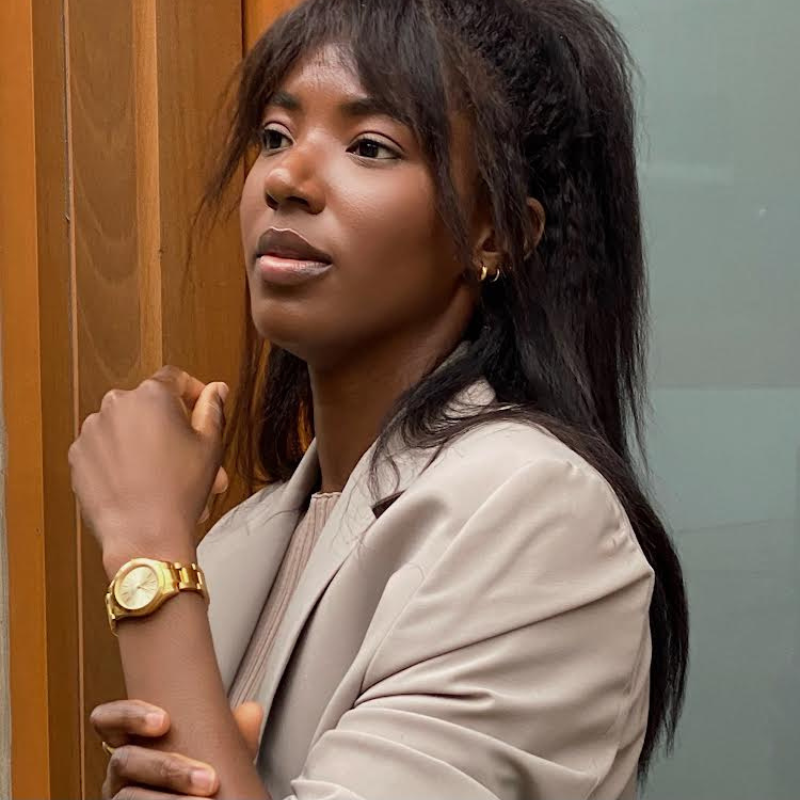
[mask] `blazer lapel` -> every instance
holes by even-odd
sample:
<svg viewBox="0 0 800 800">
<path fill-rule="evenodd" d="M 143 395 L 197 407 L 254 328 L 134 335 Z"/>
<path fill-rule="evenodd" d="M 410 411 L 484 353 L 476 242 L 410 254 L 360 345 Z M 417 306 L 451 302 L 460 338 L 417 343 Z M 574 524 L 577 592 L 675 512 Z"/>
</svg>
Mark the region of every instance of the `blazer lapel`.
<svg viewBox="0 0 800 800">
<path fill-rule="evenodd" d="M 275 494 L 241 515 L 235 510 L 218 525 L 200 545 L 198 558 L 206 576 L 210 596 L 209 619 L 214 647 L 226 691 L 229 691 L 298 520 L 299 510 L 316 483 L 319 472 L 316 444 L 312 444 L 291 478 L 286 484 L 275 490 Z"/>
<path fill-rule="evenodd" d="M 258 700 L 267 710 L 261 729 L 262 737 L 274 698 L 294 648 L 308 618 L 325 590 L 340 568 L 380 513 L 383 499 L 389 503 L 400 496 L 432 459 L 434 451 L 421 449 L 413 451 L 406 450 L 395 455 L 396 471 L 383 460 L 378 470 L 376 485 L 370 486 L 369 473 L 372 454 L 375 448 L 374 444 L 360 460 L 350 477 L 330 517 L 320 533 L 319 539 L 304 570 L 281 623 L 269 658 Z"/>
</svg>

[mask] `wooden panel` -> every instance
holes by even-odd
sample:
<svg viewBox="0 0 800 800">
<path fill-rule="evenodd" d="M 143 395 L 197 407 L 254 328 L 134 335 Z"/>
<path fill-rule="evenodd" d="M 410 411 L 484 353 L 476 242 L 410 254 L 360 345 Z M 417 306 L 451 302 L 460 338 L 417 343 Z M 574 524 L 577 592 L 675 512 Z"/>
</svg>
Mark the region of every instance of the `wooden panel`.
<svg viewBox="0 0 800 800">
<path fill-rule="evenodd" d="M 76 373 L 79 421 L 98 409 L 105 392 L 115 386 L 130 388 L 156 365 L 160 352 L 143 352 L 142 342 L 148 322 L 144 315 L 159 315 L 158 307 L 143 303 L 139 285 L 135 108 L 138 86 L 134 66 L 134 28 L 130 5 L 123 3 L 109 3 L 104 0 L 68 0 L 69 130 L 72 183 L 72 208 L 76 313 Z M 88 724 L 88 715 L 98 703 L 124 696 L 124 684 L 116 641 L 109 632 L 102 599 L 106 582 L 98 550 L 91 537 L 83 531 L 81 553 L 82 691 L 85 744 L 83 750 L 84 796 L 99 796 L 107 759 Z"/>
<path fill-rule="evenodd" d="M 76 421 L 72 361 L 72 294 L 67 159 L 64 144 L 66 121 L 66 73 L 62 0 L 37 0 L 32 4 L 35 52 L 36 182 L 38 217 L 38 250 L 42 409 L 42 469 L 43 473 L 46 589 L 50 796 L 56 798 L 79 796 L 81 785 L 81 759 L 79 613 L 78 518 L 66 453 L 75 436 Z"/>
<path fill-rule="evenodd" d="M 241 8 L 232 13 L 228 0 L 199 3 L 194 0 L 177 0 L 158 4 L 159 95 L 161 238 L 164 361 L 177 364 L 206 381 L 224 380 L 234 387 L 238 374 L 246 276 L 237 215 L 210 236 L 197 239 L 192 263 L 185 270 L 192 212 L 200 198 L 219 132 L 208 128 L 232 72 L 242 57 L 242 29 Z M 241 181 L 231 188 L 236 199 L 241 193 Z"/>
<path fill-rule="evenodd" d="M 238 366 L 244 275 L 235 218 L 212 233 L 186 270 L 186 258 L 191 217 L 200 195 L 212 139 L 208 125 L 224 85 L 242 54 L 241 7 L 226 0 L 171 0 L 138 0 L 130 4 L 93 0 L 69 0 L 70 133 L 74 196 L 75 281 L 77 296 L 77 369 L 80 420 L 97 409 L 106 391 L 113 387 L 132 388 L 164 363 L 174 363 L 207 380 L 227 380 L 234 385 Z M 106 581 L 95 544 L 84 536 L 82 556 L 83 689 L 86 732 L 84 796 L 97 796 L 108 763 L 87 723 L 93 706 L 125 694 L 116 643 L 109 632 L 102 600 Z"/>
<path fill-rule="evenodd" d="M 35 4 L 5 2 L 0 9 L 0 72 L 3 76 L 0 110 L 4 122 L 0 158 L 4 186 L 14 188 L 0 196 L 0 234 L 4 363 L 4 404 L 8 433 L 8 469 L 6 484 L 11 641 L 12 775 L 14 798 L 77 796 L 80 790 L 80 748 L 75 507 L 70 488 L 66 451 L 73 437 L 74 423 L 71 382 L 69 246 L 66 207 L 66 188 L 63 11 L 61 0 L 41 0 Z"/>
</svg>

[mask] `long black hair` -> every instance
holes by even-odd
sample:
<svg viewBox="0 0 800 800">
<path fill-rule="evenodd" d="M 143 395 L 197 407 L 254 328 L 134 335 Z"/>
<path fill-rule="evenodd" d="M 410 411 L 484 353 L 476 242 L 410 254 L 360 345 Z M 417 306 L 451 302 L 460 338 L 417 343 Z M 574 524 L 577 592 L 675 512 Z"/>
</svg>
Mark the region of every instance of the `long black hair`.
<svg viewBox="0 0 800 800">
<path fill-rule="evenodd" d="M 481 302 L 465 334 L 468 346 L 461 357 L 429 375 L 401 397 L 385 420 L 376 451 L 376 460 L 398 432 L 410 446 L 443 446 L 468 429 L 492 419 L 517 419 L 544 426 L 589 461 L 614 487 L 657 579 L 650 610 L 652 649 L 649 720 L 639 766 L 642 778 L 661 739 L 671 747 L 684 696 L 688 656 L 688 614 L 681 568 L 670 539 L 639 483 L 631 439 L 641 445 L 645 403 L 646 285 L 635 152 L 635 121 L 629 52 L 613 23 L 589 0 L 308 0 L 285 15 L 264 34 L 241 65 L 224 148 L 204 200 L 204 208 L 217 208 L 257 139 L 267 101 L 294 65 L 324 44 L 339 44 L 350 53 L 365 88 L 417 133 L 436 183 L 439 211 L 462 251 L 466 273 L 475 280 L 462 215 L 450 170 L 450 116 L 456 111 L 469 115 L 482 195 L 491 208 L 498 239 L 507 257 L 502 280 L 484 285 Z M 227 450 L 251 493 L 261 484 L 289 479 L 314 432 L 309 375 L 304 361 L 261 340 L 247 314 L 240 388 L 227 431 Z M 476 418 L 449 419 L 444 412 L 454 395 L 482 376 L 491 383 L 498 403 Z M 527 197 L 537 198 L 545 210 L 544 236 L 536 247 L 536 230 L 526 206 Z"/>
</svg>

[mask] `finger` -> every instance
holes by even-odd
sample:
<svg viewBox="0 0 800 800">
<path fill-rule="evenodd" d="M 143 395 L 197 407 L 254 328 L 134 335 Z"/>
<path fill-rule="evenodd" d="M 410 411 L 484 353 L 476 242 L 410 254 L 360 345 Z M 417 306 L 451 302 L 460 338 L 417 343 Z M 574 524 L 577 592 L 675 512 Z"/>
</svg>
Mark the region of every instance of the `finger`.
<svg viewBox="0 0 800 800">
<path fill-rule="evenodd" d="M 121 790 L 131 784 L 137 784 L 182 795 L 190 795 L 205 797 L 213 795 L 219 787 L 218 775 L 211 766 L 176 753 L 167 753 L 147 748 L 127 745 L 116 750 L 110 758 L 107 771 L 106 788 L 112 798 Z"/>
<path fill-rule="evenodd" d="M 226 384 L 219 382 L 214 382 L 205 387 L 193 410 L 191 422 L 193 428 L 205 436 L 214 440 L 221 439 L 225 423 L 224 412 L 224 404 L 229 390 Z"/>
<path fill-rule="evenodd" d="M 211 506 L 212 498 L 216 495 L 224 494 L 229 488 L 229 481 L 226 470 L 221 467 L 218 472 L 210 494 L 209 499 L 198 522 L 201 525 L 209 519 L 211 512 Z"/>
<path fill-rule="evenodd" d="M 155 738 L 165 735 L 170 726 L 169 716 L 162 708 L 138 700 L 120 700 L 97 706 L 90 715 L 90 721 L 101 740 L 105 741 L 114 748 L 127 744 L 132 736 Z"/>
<path fill-rule="evenodd" d="M 190 410 L 194 408 L 206 385 L 180 368 L 168 365 L 161 368 L 152 376 L 151 380 L 159 381 L 166 385 L 176 396 L 180 397 Z"/>
<path fill-rule="evenodd" d="M 261 727 L 264 715 L 264 707 L 257 703 L 253 702 L 249 702 L 239 706 L 233 710 L 233 714 L 240 732 L 253 759 L 257 757 L 260 744 L 259 740 L 261 731 Z"/>
</svg>

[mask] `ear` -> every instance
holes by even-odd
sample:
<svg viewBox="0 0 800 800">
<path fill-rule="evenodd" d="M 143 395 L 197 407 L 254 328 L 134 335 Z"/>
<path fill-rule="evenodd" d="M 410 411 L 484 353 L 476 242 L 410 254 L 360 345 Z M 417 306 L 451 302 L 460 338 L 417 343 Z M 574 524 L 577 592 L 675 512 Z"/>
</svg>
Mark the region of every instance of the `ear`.
<svg viewBox="0 0 800 800">
<path fill-rule="evenodd" d="M 546 225 L 546 214 L 543 206 L 541 202 L 532 197 L 528 197 L 526 203 L 531 219 L 531 225 L 534 238 L 533 242 L 526 242 L 526 256 L 530 255 L 539 245 L 544 234 Z"/>
<path fill-rule="evenodd" d="M 494 275 L 503 269 L 505 257 L 504 252 L 498 248 L 496 234 L 493 225 L 487 221 L 482 226 L 476 241 L 473 258 L 475 270 L 479 275 L 484 265 L 490 275 Z"/>
</svg>

